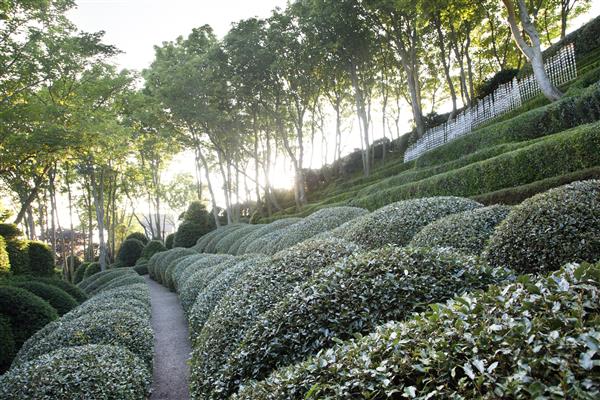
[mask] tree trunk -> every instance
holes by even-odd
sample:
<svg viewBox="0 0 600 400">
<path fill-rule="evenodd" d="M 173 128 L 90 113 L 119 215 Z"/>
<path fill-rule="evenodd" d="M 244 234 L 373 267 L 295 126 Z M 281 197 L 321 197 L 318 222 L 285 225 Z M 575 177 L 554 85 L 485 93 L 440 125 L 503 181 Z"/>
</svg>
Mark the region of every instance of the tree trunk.
<svg viewBox="0 0 600 400">
<path fill-rule="evenodd" d="M 104 232 L 105 231 L 104 216 L 105 211 L 104 206 L 104 171 L 103 169 L 98 180 L 93 166 L 91 170 L 90 176 L 91 180 L 92 195 L 96 212 L 96 217 L 99 236 L 99 260 L 101 271 L 105 271 L 107 267 L 106 263 L 107 259 L 107 251 Z"/>
<path fill-rule="evenodd" d="M 212 209 L 216 227 L 218 228 L 221 226 L 218 213 L 215 196 L 210 178 L 208 163 L 202 152 L 197 145 L 195 153 L 198 159 L 202 162 L 205 173 L 205 177 L 207 182 L 207 186 L 209 190 L 210 198 L 211 196 Z"/>
<path fill-rule="evenodd" d="M 457 99 L 456 90 L 453 82 L 451 77 L 449 61 L 448 56 L 446 51 L 445 40 L 444 35 L 442 29 L 442 24 L 439 16 L 437 14 L 434 18 L 434 23 L 436 30 L 438 38 L 438 47 L 440 50 L 440 57 L 442 64 L 446 80 L 451 97 L 452 105 L 452 111 L 449 117 L 449 120 L 453 119 L 457 112 Z"/>
<path fill-rule="evenodd" d="M 365 108 L 365 100 L 359 84 L 357 71 L 354 63 L 351 63 L 350 68 L 350 75 L 353 88 L 358 117 L 360 124 L 360 130 L 362 134 L 361 139 L 364 143 L 363 156 L 363 172 L 365 177 L 370 176 L 370 171 L 369 158 L 370 148 L 368 140 L 369 128 L 369 123 Z"/>
</svg>

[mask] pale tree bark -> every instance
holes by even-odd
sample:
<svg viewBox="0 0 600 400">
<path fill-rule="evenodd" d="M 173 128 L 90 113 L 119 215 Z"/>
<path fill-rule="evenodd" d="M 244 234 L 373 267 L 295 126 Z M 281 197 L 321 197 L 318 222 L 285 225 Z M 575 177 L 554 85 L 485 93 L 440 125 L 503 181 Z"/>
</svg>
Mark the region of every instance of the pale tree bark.
<svg viewBox="0 0 600 400">
<path fill-rule="evenodd" d="M 90 168 L 90 183 L 93 201 L 96 213 L 97 226 L 99 235 L 99 262 L 102 271 L 106 270 L 107 266 L 106 264 L 107 258 L 107 250 L 104 231 L 105 231 L 105 226 L 104 219 L 105 215 L 104 200 L 104 171 L 102 169 L 99 177 L 96 176 L 96 171 L 92 165 Z"/>
<path fill-rule="evenodd" d="M 524 0 L 517 0 L 518 16 L 514 6 L 513 0 L 501 0 L 506 8 L 508 15 L 508 21 L 515 41 L 518 47 L 531 64 L 534 75 L 544 96 L 551 101 L 555 101 L 559 99 L 563 96 L 562 92 L 551 82 L 545 70 L 539 34 L 530 18 L 528 10 Z M 526 40 L 525 34 L 529 39 L 529 45 Z M 518 20 L 521 24 L 522 30 L 520 29 Z"/>
<path fill-rule="evenodd" d="M 359 119 L 361 136 L 361 141 L 363 144 L 363 168 L 364 176 L 367 177 L 370 175 L 370 163 L 369 159 L 370 147 L 368 138 L 369 132 L 369 121 L 366 110 L 364 95 L 359 83 L 357 68 L 355 64 L 351 62 L 350 69 L 350 74 L 351 82 L 354 92 L 355 101 L 357 113 Z"/>
</svg>

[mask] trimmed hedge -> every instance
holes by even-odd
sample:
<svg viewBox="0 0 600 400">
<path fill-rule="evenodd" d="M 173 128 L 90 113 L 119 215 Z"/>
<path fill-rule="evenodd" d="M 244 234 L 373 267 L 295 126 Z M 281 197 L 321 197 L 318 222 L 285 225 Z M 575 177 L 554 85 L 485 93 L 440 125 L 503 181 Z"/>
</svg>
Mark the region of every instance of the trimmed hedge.
<svg viewBox="0 0 600 400">
<path fill-rule="evenodd" d="M 144 243 L 139 240 L 135 239 L 127 239 L 122 243 L 117 255 L 117 260 L 121 262 L 125 266 L 129 267 L 133 266 L 140 257 L 141 256 L 145 246 Z"/>
<path fill-rule="evenodd" d="M 0 276 L 5 275 L 10 273 L 10 261 L 8 253 L 6 247 L 6 243 L 5 239 L 1 236 L 0 237 Z"/>
<path fill-rule="evenodd" d="M 78 286 L 82 290 L 87 293 L 96 290 L 99 286 L 108 281 L 114 277 L 121 276 L 124 274 L 128 274 L 132 271 L 128 269 L 114 269 L 112 270 L 107 270 L 99 272 L 83 280 Z"/>
<path fill-rule="evenodd" d="M 37 281 L 54 286 L 64 291 L 74 298 L 80 305 L 82 303 L 89 298 L 80 288 L 68 282 L 61 279 L 51 278 L 37 278 L 36 281 Z"/>
<path fill-rule="evenodd" d="M 473 200 L 457 197 L 432 197 L 402 201 L 391 204 L 362 217 L 344 237 L 352 242 L 359 243 L 366 248 L 371 249 L 381 247 L 387 244 L 395 244 L 400 246 L 407 245 L 413 237 L 425 226 L 436 220 L 455 213 L 472 210 L 482 206 Z"/>
<path fill-rule="evenodd" d="M 244 232 L 243 236 L 238 234 L 233 237 L 237 237 L 233 243 L 228 250 L 228 254 L 234 255 L 243 255 L 239 251 L 240 247 L 244 244 L 245 240 L 256 232 L 261 230 L 265 226 L 262 224 L 255 225 L 251 225 L 253 229 L 248 228 L 248 230 Z"/>
<path fill-rule="evenodd" d="M 174 278 L 175 278 L 175 274 L 180 268 L 184 269 L 188 266 L 197 261 L 205 258 L 205 254 L 195 254 L 186 256 L 176 259 L 168 264 L 164 272 L 164 280 L 163 285 L 173 291 L 177 289 Z"/>
<path fill-rule="evenodd" d="M 165 239 L 165 247 L 168 249 L 172 249 L 173 247 L 173 246 L 175 235 L 174 233 L 167 235 L 167 237 Z"/>
<path fill-rule="evenodd" d="M 8 223 L 0 223 L 0 236 L 1 236 L 7 241 L 9 241 L 20 237 L 24 235 L 23 234 L 16 224 Z"/>
<path fill-rule="evenodd" d="M 148 275 L 148 262 L 146 261 L 147 262 L 137 264 L 133 267 L 134 271 L 140 275 Z"/>
<path fill-rule="evenodd" d="M 231 252 L 230 250 L 233 245 L 244 240 L 248 235 L 256 230 L 261 227 L 258 225 L 247 225 L 230 233 L 222 238 L 215 246 L 215 252 L 219 254 L 231 254 L 235 256 L 236 252 Z"/>
<path fill-rule="evenodd" d="M 55 262 L 54 258 L 54 254 L 50 246 L 45 243 L 37 241 L 29 241 L 28 245 L 29 267 L 29 271 L 32 275 L 45 277 L 52 276 L 54 273 Z"/>
<path fill-rule="evenodd" d="M 196 271 L 215 266 L 234 258 L 230 255 L 203 255 L 204 257 L 197 259 L 191 263 L 187 263 L 179 268 L 176 268 L 173 274 L 173 287 L 180 293 L 182 286 Z"/>
<path fill-rule="evenodd" d="M 219 241 L 226 236 L 231 233 L 243 227 L 247 226 L 247 224 L 230 224 L 232 225 L 227 225 L 220 228 L 214 231 L 214 235 L 211 235 L 211 239 L 206 244 L 204 247 L 203 252 L 208 253 L 216 253 L 216 246 Z"/>
<path fill-rule="evenodd" d="M 239 262 L 230 268 L 224 271 L 216 277 L 203 289 L 198 294 L 195 302 L 192 308 L 188 314 L 188 319 L 190 336 L 194 337 L 198 335 L 214 309 L 229 289 L 247 272 L 259 265 L 265 265 L 269 260 L 263 256 L 257 256 L 254 258 L 250 258 L 243 262 Z"/>
<path fill-rule="evenodd" d="M 183 248 L 177 248 L 167 251 L 155 254 L 149 261 L 148 267 L 149 273 L 150 278 L 162 284 L 162 276 L 167 267 L 169 263 L 177 259 L 190 255 L 196 255 L 197 253 L 191 249 Z"/>
<path fill-rule="evenodd" d="M 167 249 L 160 240 L 153 240 L 149 242 L 148 242 L 143 249 L 140 258 L 143 259 L 149 260 L 153 255 L 157 253 L 166 251 Z"/>
<path fill-rule="evenodd" d="M 24 289 L 45 300 L 58 312 L 59 316 L 61 316 L 78 306 L 78 302 L 73 297 L 63 290 L 57 287 L 52 285 L 34 281 L 28 281 L 24 282 L 20 282 L 13 284 L 17 287 Z"/>
<path fill-rule="evenodd" d="M 15 343 L 12 331 L 10 319 L 6 316 L 0 313 L 0 374 L 2 374 L 9 368 L 15 353 Z"/>
<path fill-rule="evenodd" d="M 77 284 L 83 280 L 85 276 L 85 273 L 87 268 L 90 263 L 84 262 L 75 270 L 75 273 L 73 279 L 73 284 Z"/>
<path fill-rule="evenodd" d="M 140 241 L 145 246 L 148 244 L 149 240 L 147 236 L 144 233 L 140 232 L 134 232 L 130 234 L 125 238 L 125 241 L 134 239 Z"/>
<path fill-rule="evenodd" d="M 196 243 L 192 249 L 200 253 L 206 252 L 204 250 L 208 244 L 215 236 L 220 234 L 221 232 L 222 227 L 216 229 L 209 232 L 198 239 Z"/>
<path fill-rule="evenodd" d="M 405 322 L 387 324 L 366 337 L 343 343 L 295 366 L 281 369 L 262 382 L 250 382 L 242 389 L 238 399 L 314 399 L 351 398 L 386 399 L 392 396 L 423 399 L 430 398 L 482 399 L 545 398 L 594 399 L 600 394 L 600 374 L 597 367 L 598 328 L 600 305 L 600 264 L 594 265 L 569 265 L 548 277 L 535 278 L 521 277 L 518 282 L 490 288 L 485 292 L 464 295 L 446 303 L 433 306 L 431 311 L 416 315 Z"/>
<path fill-rule="evenodd" d="M 123 269 L 108 270 L 88 285 L 83 289 L 89 296 L 93 296 L 101 291 L 109 284 L 115 279 L 119 279 L 123 277 L 133 277 L 140 280 L 139 274 L 138 276 L 131 268 Z"/>
<path fill-rule="evenodd" d="M 257 240 L 273 232 L 284 228 L 301 220 L 298 218 L 284 218 L 265 225 L 257 225 L 261 227 L 255 231 L 244 238 L 237 251 L 238 256 L 239 255 L 248 253 L 247 249 Z"/>
<path fill-rule="evenodd" d="M 215 386 L 227 359 L 236 348 L 248 329 L 257 321 L 261 314 L 273 307 L 282 297 L 300 283 L 306 280 L 315 272 L 338 260 L 348 257 L 359 249 L 357 245 L 341 240 L 317 241 L 308 240 L 278 254 L 265 263 L 261 263 L 247 273 L 231 288 L 213 311 L 199 335 L 195 338 L 192 352 L 190 386 L 193 396 L 202 398 L 219 397 L 214 391 L 219 388 Z"/>
<path fill-rule="evenodd" d="M 583 125 L 567 131 L 545 138 L 526 147 L 425 179 L 385 190 L 354 200 L 353 204 L 366 207 L 371 209 L 391 202 L 408 198 L 445 195 L 472 196 L 560 175 L 600 165 L 600 154 L 597 150 L 600 146 L 600 122 L 592 124 Z M 598 112 L 600 115 L 600 99 Z"/>
<path fill-rule="evenodd" d="M 104 345 L 86 345 L 76 347 L 62 348 L 45 355 L 12 370 L 0 377 L 0 396 L 4 399 L 68 400 L 75 399 L 125 399 L 135 400 L 149 398 L 152 376 L 149 368 L 142 363 L 140 359 L 131 352 L 120 347 Z"/>
<path fill-rule="evenodd" d="M 485 250 L 485 257 L 492 266 L 509 265 L 516 270 L 523 273 L 549 272 L 557 269 L 566 262 L 577 261 L 587 261 L 594 262 L 600 260 L 600 179 L 572 183 L 535 196 L 514 207 L 505 220 L 498 227 L 492 236 Z"/>
<path fill-rule="evenodd" d="M 6 250 L 8 254 L 11 268 L 11 272 L 16 275 L 25 274 L 29 274 L 30 272 L 29 266 L 30 262 L 29 261 L 28 242 L 23 240 L 17 239 L 6 240 Z"/>
<path fill-rule="evenodd" d="M 349 339 L 358 334 L 369 334 L 377 325 L 391 320 L 400 321 L 417 311 L 425 311 L 430 303 L 444 301 L 454 296 L 505 280 L 510 274 L 508 270 L 490 268 L 474 257 L 462 255 L 446 249 L 429 249 L 387 247 L 363 253 L 317 272 L 312 278 L 290 293 L 280 302 L 261 316 L 259 320 L 247 333 L 244 339 L 228 361 L 224 379 L 219 379 L 223 386 L 221 393 L 231 394 L 237 391 L 238 386 L 248 380 L 265 378 L 274 369 L 300 361 L 324 348 L 332 347 L 336 341 Z"/>
<path fill-rule="evenodd" d="M 10 319 L 15 345 L 15 349 L 19 349 L 28 338 L 44 326 L 58 317 L 56 310 L 47 302 L 41 298 L 26 290 L 16 287 L 0 286 L 0 313 L 6 316 Z"/>
<path fill-rule="evenodd" d="M 187 221 L 185 221 L 179 225 L 178 229 L 175 235 L 173 243 L 173 247 L 177 248 L 178 247 L 190 248 L 194 246 L 198 240 L 200 238 L 207 233 L 213 228 L 210 226 Z"/>
<path fill-rule="evenodd" d="M 487 241 L 494 231 L 497 225 L 503 221 L 507 216 L 510 210 L 510 206 L 501 206 L 497 205 L 488 207 L 480 208 L 451 215 L 435 221 L 428 225 L 413 237 L 410 245 L 417 247 L 448 247 L 460 252 L 473 255 L 481 255 Z"/>
<path fill-rule="evenodd" d="M 101 266 L 99 262 L 91 262 L 86 268 L 84 275 L 84 280 L 100 272 L 101 272 Z"/>
<path fill-rule="evenodd" d="M 365 209 L 354 207 L 331 207 L 322 209 L 308 216 L 297 223 L 290 226 L 281 231 L 282 234 L 279 240 L 273 242 L 265 247 L 262 252 L 264 254 L 274 254 L 280 251 L 291 247 L 320 233 L 337 227 L 348 221 L 364 215 L 369 212 Z"/>
</svg>

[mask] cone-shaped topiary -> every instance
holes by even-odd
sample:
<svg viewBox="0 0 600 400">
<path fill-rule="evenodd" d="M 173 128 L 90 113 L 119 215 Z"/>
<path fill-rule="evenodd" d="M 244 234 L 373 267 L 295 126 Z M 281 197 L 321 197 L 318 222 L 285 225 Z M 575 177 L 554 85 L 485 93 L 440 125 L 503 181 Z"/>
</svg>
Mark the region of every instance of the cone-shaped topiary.
<svg viewBox="0 0 600 400">
<path fill-rule="evenodd" d="M 514 207 L 507 217 L 498 227 L 490 239 L 485 251 L 485 257 L 492 266 L 503 266 L 508 265 L 519 272 L 526 273 L 556 271 L 563 263 L 578 261 L 600 261 L 600 180 L 591 180 L 572 183 L 537 195 Z"/>
<path fill-rule="evenodd" d="M 130 234 L 125 238 L 125 242 L 127 240 L 134 239 L 138 240 L 144 244 L 145 245 L 147 245 L 149 241 L 148 237 L 143 233 L 139 232 L 134 232 Z"/>
<path fill-rule="evenodd" d="M 117 259 L 125 266 L 129 267 L 133 266 L 140 257 L 144 248 L 144 243 L 139 240 L 135 239 L 128 239 L 123 242 L 118 252 Z"/>
</svg>

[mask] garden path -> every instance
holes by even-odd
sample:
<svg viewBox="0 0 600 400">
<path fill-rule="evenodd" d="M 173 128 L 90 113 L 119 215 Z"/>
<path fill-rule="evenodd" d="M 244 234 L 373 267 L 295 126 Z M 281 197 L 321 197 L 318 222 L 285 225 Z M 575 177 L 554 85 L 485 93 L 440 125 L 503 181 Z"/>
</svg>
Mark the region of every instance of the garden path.
<svg viewBox="0 0 600 400">
<path fill-rule="evenodd" d="M 152 314 L 151 322 L 155 337 L 154 347 L 155 351 L 154 355 L 153 388 L 150 400 L 166 400 L 173 399 L 182 400 L 189 399 L 189 390 L 188 386 L 189 374 L 189 367 L 188 362 L 191 350 L 188 334 L 188 325 L 177 295 L 151 279 L 146 274 L 145 279 L 149 286 L 151 296 Z"/>
</svg>

